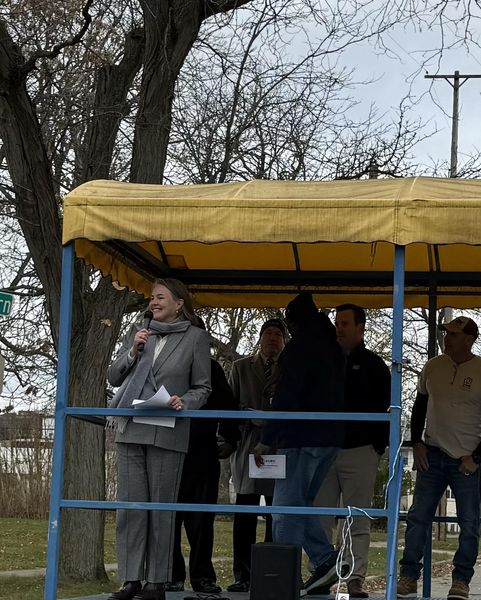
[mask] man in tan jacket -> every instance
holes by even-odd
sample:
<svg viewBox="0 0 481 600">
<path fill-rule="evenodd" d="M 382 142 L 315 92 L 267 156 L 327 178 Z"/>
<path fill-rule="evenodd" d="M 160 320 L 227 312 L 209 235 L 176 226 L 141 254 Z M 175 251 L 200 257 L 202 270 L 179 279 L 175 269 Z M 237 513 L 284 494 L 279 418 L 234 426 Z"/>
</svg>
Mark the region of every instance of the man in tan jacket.
<svg viewBox="0 0 481 600">
<path fill-rule="evenodd" d="M 241 409 L 268 410 L 278 374 L 277 360 L 285 345 L 287 332 L 284 322 L 280 319 L 268 319 L 261 327 L 258 353 L 234 362 L 230 378 L 230 383 L 235 397 Z M 262 495 L 269 506 L 272 502 L 274 479 L 249 479 L 249 457 L 260 438 L 262 421 L 254 420 L 246 420 L 240 425 L 241 435 L 237 450 L 231 458 L 231 468 L 237 505 L 246 505 L 259 504 Z M 235 582 L 226 589 L 231 592 L 247 592 L 250 587 L 250 568 L 251 546 L 256 540 L 257 514 L 236 513 L 234 517 L 233 536 L 233 569 Z M 269 514 L 266 520 L 265 541 L 272 541 L 272 520 Z"/>
</svg>

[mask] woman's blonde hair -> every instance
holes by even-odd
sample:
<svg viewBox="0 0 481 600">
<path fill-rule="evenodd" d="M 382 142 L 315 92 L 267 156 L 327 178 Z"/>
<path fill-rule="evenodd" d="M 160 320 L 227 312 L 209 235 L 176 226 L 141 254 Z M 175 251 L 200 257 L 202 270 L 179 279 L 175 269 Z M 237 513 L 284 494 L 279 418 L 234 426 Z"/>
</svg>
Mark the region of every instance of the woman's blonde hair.
<svg viewBox="0 0 481 600">
<path fill-rule="evenodd" d="M 178 314 L 179 318 L 190 321 L 193 325 L 197 325 L 197 318 L 194 313 L 191 295 L 185 285 L 179 280 L 172 278 L 159 278 L 154 280 L 152 287 L 153 288 L 158 285 L 161 285 L 167 288 L 171 293 L 175 300 L 180 300 L 181 298 L 184 302 Z"/>
</svg>

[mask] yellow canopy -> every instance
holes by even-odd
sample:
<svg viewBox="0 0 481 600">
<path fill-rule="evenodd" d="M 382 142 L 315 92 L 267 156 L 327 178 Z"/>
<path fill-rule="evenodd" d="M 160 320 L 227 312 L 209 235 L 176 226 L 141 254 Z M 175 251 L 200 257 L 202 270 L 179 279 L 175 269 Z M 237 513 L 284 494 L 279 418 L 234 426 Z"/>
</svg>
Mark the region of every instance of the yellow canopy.
<svg viewBox="0 0 481 600">
<path fill-rule="evenodd" d="M 481 181 L 416 177 L 403 179 L 317 182 L 268 181 L 258 180 L 241 183 L 178 186 L 134 184 L 111 181 L 93 181 L 77 187 L 65 198 L 63 243 L 75 242 L 76 254 L 120 284 L 148 296 L 153 278 L 169 276 L 179 278 L 188 285 L 198 306 L 284 306 L 301 288 L 314 291 L 318 306 L 330 307 L 343 302 L 355 302 L 366 307 L 384 307 L 392 305 L 392 271 L 395 244 L 406 246 L 406 307 L 427 306 L 429 293 L 438 294 L 438 306 L 472 308 L 481 306 Z"/>
</svg>

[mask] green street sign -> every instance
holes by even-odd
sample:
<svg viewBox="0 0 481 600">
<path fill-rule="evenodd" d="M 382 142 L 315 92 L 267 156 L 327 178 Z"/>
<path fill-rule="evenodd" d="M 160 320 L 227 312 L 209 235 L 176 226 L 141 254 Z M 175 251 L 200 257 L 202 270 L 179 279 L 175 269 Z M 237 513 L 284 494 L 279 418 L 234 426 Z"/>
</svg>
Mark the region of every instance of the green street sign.
<svg viewBox="0 0 481 600">
<path fill-rule="evenodd" d="M 6 316 L 10 315 L 12 309 L 13 303 L 13 294 L 8 293 L 4 292 L 0 292 L 0 316 Z"/>
</svg>

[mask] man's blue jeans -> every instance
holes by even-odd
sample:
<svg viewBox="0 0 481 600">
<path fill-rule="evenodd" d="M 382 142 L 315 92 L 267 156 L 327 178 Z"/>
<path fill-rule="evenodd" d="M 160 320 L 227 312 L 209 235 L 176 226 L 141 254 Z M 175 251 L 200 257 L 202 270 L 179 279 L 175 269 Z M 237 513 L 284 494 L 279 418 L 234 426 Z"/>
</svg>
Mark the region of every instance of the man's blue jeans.
<svg viewBox="0 0 481 600">
<path fill-rule="evenodd" d="M 327 447 L 308 447 L 304 448 L 295 448 L 279 449 L 278 454 L 286 454 L 286 479 L 276 479 L 273 500 L 273 506 L 312 506 L 320 486 L 336 456 L 339 448 Z M 295 515 L 273 514 L 273 538 L 275 543 L 292 544 L 303 547 L 315 569 L 328 558 L 334 550 L 333 546 L 329 542 L 321 526 L 319 515 Z"/>
<path fill-rule="evenodd" d="M 428 446 L 429 470 L 417 473 L 413 503 L 408 513 L 404 552 L 400 564 L 400 575 L 419 579 L 422 566 L 421 560 L 428 534 L 431 535 L 432 518 L 435 514 L 436 508 L 445 489 L 449 485 L 455 497 L 458 522 L 460 529 L 458 548 L 453 559 L 454 568 L 452 573 L 453 579 L 457 579 L 469 584 L 474 572 L 474 567 L 478 553 L 480 518 L 479 468 L 474 474 L 467 476 L 459 471 L 460 459 L 453 459 L 438 448 Z"/>
</svg>

